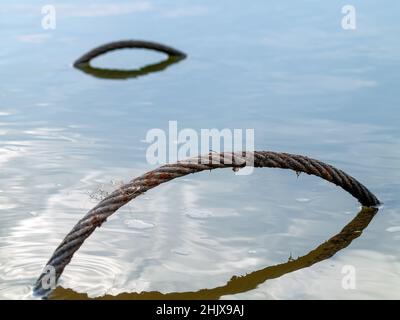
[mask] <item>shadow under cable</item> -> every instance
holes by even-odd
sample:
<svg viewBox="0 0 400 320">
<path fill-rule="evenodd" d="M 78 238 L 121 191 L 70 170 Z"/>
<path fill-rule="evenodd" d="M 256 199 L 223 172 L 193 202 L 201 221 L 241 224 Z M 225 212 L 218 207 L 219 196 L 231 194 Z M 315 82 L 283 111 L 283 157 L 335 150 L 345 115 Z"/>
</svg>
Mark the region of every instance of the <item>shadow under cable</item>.
<svg viewBox="0 0 400 320">
<path fill-rule="evenodd" d="M 121 80 L 136 78 L 156 72 L 160 72 L 164 70 L 170 66 L 179 62 L 186 57 L 172 56 L 168 56 L 168 58 L 157 63 L 148 65 L 138 69 L 127 70 L 115 69 L 109 69 L 94 67 L 87 63 L 74 66 L 79 70 L 85 73 L 95 77 L 104 79 Z"/>
<path fill-rule="evenodd" d="M 225 295 L 230 295 L 247 292 L 254 289 L 259 285 L 270 279 L 275 279 L 292 272 L 309 267 L 315 264 L 331 257 L 341 250 L 350 245 L 353 240 L 359 237 L 378 211 L 378 208 L 372 208 L 363 207 L 354 219 L 345 226 L 340 232 L 305 255 L 296 259 L 291 259 L 287 262 L 265 268 L 255 271 L 243 276 L 234 276 L 224 285 L 209 289 L 201 289 L 197 291 L 187 292 L 177 292 L 163 293 L 155 291 L 136 293 L 122 293 L 114 296 L 109 295 L 93 298 L 94 299 L 110 300 L 114 299 L 119 300 L 156 300 L 160 299 L 167 300 L 187 300 L 206 299 L 215 300 L 220 298 Z M 48 298 L 51 299 L 90 299 L 87 294 L 75 292 L 73 289 L 66 289 L 58 286 Z"/>
</svg>

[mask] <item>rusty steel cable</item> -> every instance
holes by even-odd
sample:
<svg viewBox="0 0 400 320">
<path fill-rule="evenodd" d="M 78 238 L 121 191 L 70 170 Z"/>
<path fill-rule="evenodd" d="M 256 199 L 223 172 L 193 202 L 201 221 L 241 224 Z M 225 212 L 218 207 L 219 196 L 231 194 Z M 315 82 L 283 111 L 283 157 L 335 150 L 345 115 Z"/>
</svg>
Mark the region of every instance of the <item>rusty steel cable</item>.
<svg viewBox="0 0 400 320">
<path fill-rule="evenodd" d="M 189 159 L 172 164 L 168 164 L 146 173 L 115 190 L 92 209 L 74 226 L 54 252 L 46 266 L 53 268 L 56 281 L 60 277 L 64 269 L 71 260 L 74 254 L 97 227 L 101 226 L 107 219 L 111 215 L 134 198 L 163 183 L 193 173 L 220 168 L 232 168 L 236 170 L 248 166 L 252 166 L 256 168 L 266 167 L 271 168 L 291 169 L 297 173 L 304 173 L 317 176 L 342 188 L 356 198 L 363 206 L 372 207 L 380 204 L 379 200 L 363 185 L 354 178 L 342 171 L 330 165 L 314 159 L 299 155 L 266 151 L 257 151 L 253 152 L 236 152 L 214 153 Z M 43 283 L 48 272 L 44 271 L 37 280 L 33 290 L 36 295 L 46 296 L 53 290 Z"/>
<path fill-rule="evenodd" d="M 147 49 L 156 51 L 161 52 L 166 54 L 170 57 L 180 58 L 182 59 L 186 57 L 186 54 L 176 49 L 159 43 L 147 41 L 139 40 L 123 40 L 119 41 L 108 43 L 95 48 L 86 53 L 74 62 L 73 66 L 79 68 L 82 66 L 89 64 L 91 60 L 101 55 L 114 50 L 130 48 Z"/>
</svg>

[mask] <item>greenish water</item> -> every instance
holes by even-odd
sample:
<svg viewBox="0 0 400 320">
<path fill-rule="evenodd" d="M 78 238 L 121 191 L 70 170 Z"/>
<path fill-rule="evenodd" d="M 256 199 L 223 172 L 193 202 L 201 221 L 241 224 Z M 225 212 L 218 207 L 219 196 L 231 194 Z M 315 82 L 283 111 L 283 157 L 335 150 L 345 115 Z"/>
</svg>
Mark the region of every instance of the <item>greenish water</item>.
<svg viewBox="0 0 400 320">
<path fill-rule="evenodd" d="M 146 162 L 146 133 L 153 128 L 168 129 L 168 120 L 177 121 L 179 129 L 226 128 L 254 128 L 256 149 L 300 153 L 332 164 L 351 174 L 367 186 L 384 204 L 359 236 L 333 256 L 312 265 L 284 272 L 278 269 L 278 277 L 262 274 L 254 280 L 258 287 L 234 292 L 218 292 L 219 298 L 294 299 L 400 298 L 400 200 L 400 120 L 398 91 L 400 58 L 398 13 L 400 8 L 396 1 L 353 1 L 357 14 L 357 30 L 349 31 L 340 27 L 342 2 L 292 1 L 266 2 L 216 1 L 94 1 L 90 5 L 75 1 L 54 1 L 57 11 L 56 30 L 42 30 L 40 5 L 33 1 L 5 1 L 0 4 L 0 34 L 2 41 L 0 62 L 0 297 L 8 299 L 29 298 L 32 285 L 55 248 L 76 222 L 97 203 L 102 192 L 114 190 L 119 184 L 154 168 Z M 153 190 L 122 209 L 88 239 L 62 275 L 59 284 L 70 291 L 58 290 L 59 298 L 69 298 L 72 291 L 93 297 L 143 291 L 166 293 L 196 291 L 224 286 L 231 278 L 285 263 L 290 258 L 303 257 L 343 229 L 360 212 L 359 203 L 343 191 L 319 179 L 280 170 L 258 169 L 250 176 L 235 176 L 231 170 L 208 172 L 173 181 Z M 188 54 L 186 59 L 160 70 L 125 80 L 99 78 L 73 68 L 71 63 L 88 50 L 103 43 L 122 39 L 144 39 L 168 44 Z M 165 55 L 142 50 L 124 50 L 100 57 L 92 63 L 97 68 L 137 69 L 164 61 Z M 356 271 L 356 289 L 346 289 L 341 285 L 348 265 Z"/>
</svg>

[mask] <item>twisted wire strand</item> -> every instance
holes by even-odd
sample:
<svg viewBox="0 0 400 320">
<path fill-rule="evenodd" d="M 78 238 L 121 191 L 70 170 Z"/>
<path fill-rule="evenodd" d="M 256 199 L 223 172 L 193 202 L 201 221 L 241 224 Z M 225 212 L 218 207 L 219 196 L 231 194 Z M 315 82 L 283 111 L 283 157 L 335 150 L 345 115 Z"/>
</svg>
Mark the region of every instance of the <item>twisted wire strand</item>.
<svg viewBox="0 0 400 320">
<path fill-rule="evenodd" d="M 326 163 L 300 155 L 265 151 L 257 151 L 253 152 L 236 152 L 214 153 L 189 159 L 172 164 L 168 164 L 146 173 L 134 179 L 111 193 L 85 215 L 72 229 L 56 249 L 46 265 L 54 268 L 56 281 L 61 275 L 64 269 L 71 260 L 74 254 L 97 227 L 101 226 L 107 219 L 111 215 L 134 198 L 159 185 L 179 177 L 198 172 L 220 168 L 233 168 L 234 170 L 249 166 L 260 168 L 266 167 L 271 168 L 290 169 L 295 171 L 317 176 L 334 184 L 344 189 L 357 199 L 363 206 L 372 207 L 380 204 L 379 200 L 363 185 L 354 178 L 342 171 Z M 36 281 L 33 291 L 36 295 L 47 296 L 53 289 L 43 284 L 47 273 L 45 270 Z"/>
<path fill-rule="evenodd" d="M 90 61 L 98 56 L 114 50 L 129 48 L 133 48 L 146 49 L 152 50 L 164 53 L 171 57 L 185 58 L 186 54 L 176 49 L 159 43 L 147 41 L 139 40 L 122 40 L 119 41 L 108 43 L 95 48 L 86 53 L 74 62 L 74 66 L 77 67 L 90 63 Z"/>
</svg>

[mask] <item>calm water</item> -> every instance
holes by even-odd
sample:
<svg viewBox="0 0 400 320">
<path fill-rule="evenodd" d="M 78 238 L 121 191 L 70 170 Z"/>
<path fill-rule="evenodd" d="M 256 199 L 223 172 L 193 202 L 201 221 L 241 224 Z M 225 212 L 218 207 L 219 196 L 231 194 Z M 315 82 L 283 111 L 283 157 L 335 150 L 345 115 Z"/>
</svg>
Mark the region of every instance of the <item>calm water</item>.
<svg viewBox="0 0 400 320">
<path fill-rule="evenodd" d="M 0 81 L 0 298 L 30 298 L 31 286 L 55 248 L 70 229 L 97 202 L 102 193 L 113 190 L 120 184 L 155 167 L 146 163 L 146 132 L 153 128 L 168 129 L 168 120 L 177 120 L 179 128 L 255 128 L 255 150 L 270 150 L 304 154 L 332 164 L 353 175 L 372 190 L 384 204 L 360 236 L 330 258 L 315 264 L 259 283 L 257 288 L 237 294 L 223 291 L 220 298 L 280 299 L 285 298 L 400 298 L 400 125 L 399 98 L 400 34 L 399 1 L 351 1 L 357 11 L 357 30 L 343 31 L 340 23 L 342 2 L 294 1 L 265 2 L 221 1 L 93 1 L 91 5 L 76 1 L 53 1 L 57 11 L 57 29 L 42 30 L 40 6 L 36 1 L 3 0 L 0 6 Z M 62 275 L 59 285 L 72 290 L 59 292 L 61 299 L 77 293 L 86 293 L 91 297 L 143 291 L 182 292 L 224 286 L 229 279 L 306 255 L 337 233 L 356 216 L 360 209 L 357 201 L 341 190 L 319 179 L 281 170 L 259 169 L 251 176 L 235 176 L 230 169 L 193 175 L 161 186 L 123 208 L 89 238 Z M 188 58 L 159 72 L 128 80 L 110 80 L 97 78 L 72 68 L 73 61 L 92 47 L 111 41 L 130 38 L 152 40 L 171 45 L 187 53 Z M 163 60 L 163 55 L 140 50 L 109 53 L 93 62 L 96 66 L 114 68 L 137 68 Z M 341 284 L 347 267 L 355 268 L 357 288 L 346 291 Z"/>
</svg>

